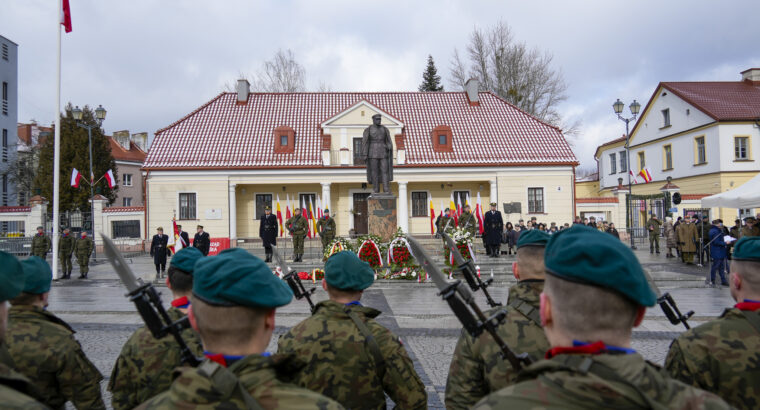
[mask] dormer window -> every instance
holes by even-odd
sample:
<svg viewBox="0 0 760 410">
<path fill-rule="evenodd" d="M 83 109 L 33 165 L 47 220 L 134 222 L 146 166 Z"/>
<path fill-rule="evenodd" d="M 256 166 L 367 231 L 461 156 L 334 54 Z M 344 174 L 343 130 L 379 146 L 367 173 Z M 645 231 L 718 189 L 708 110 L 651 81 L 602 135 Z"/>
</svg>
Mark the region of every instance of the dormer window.
<svg viewBox="0 0 760 410">
<path fill-rule="evenodd" d="M 288 136 L 286 135 L 280 135 L 280 146 L 287 146 L 288 144 Z"/>
<path fill-rule="evenodd" d="M 279 126 L 274 131 L 274 139 L 275 143 L 274 150 L 275 153 L 294 153 L 295 149 L 295 132 L 293 128 L 288 126 Z"/>
<path fill-rule="evenodd" d="M 443 146 L 447 145 L 448 141 L 447 135 L 443 134 L 439 134 L 438 137 L 438 145 Z"/>
<path fill-rule="evenodd" d="M 451 127 L 446 125 L 441 125 L 434 128 L 432 132 L 432 138 L 433 148 L 434 152 L 453 152 L 453 135 Z"/>
</svg>

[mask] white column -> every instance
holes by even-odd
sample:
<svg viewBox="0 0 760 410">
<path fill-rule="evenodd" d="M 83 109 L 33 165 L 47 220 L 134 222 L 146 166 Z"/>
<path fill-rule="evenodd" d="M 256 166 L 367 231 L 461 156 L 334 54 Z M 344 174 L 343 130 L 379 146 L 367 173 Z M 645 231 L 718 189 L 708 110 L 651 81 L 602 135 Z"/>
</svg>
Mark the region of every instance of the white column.
<svg viewBox="0 0 760 410">
<path fill-rule="evenodd" d="M 236 184 L 229 184 L 229 226 L 230 246 L 232 247 L 236 245 L 234 241 L 237 237 L 236 228 L 237 219 L 236 214 Z"/>
<path fill-rule="evenodd" d="M 398 181 L 398 186 L 399 195 L 398 202 L 398 211 L 397 213 L 398 223 L 404 233 L 409 233 L 408 203 L 407 186 L 407 182 Z"/>
<path fill-rule="evenodd" d="M 327 183 L 323 182 L 324 183 L 321 183 L 322 188 L 322 192 L 321 196 L 322 200 L 322 207 L 330 209 L 332 215 L 335 216 L 335 214 L 333 211 L 331 204 L 330 189 L 331 183 Z"/>
<path fill-rule="evenodd" d="M 498 205 L 497 182 L 495 179 L 490 181 L 490 201 L 488 202 L 493 202 L 497 203 L 497 207 Z"/>
</svg>

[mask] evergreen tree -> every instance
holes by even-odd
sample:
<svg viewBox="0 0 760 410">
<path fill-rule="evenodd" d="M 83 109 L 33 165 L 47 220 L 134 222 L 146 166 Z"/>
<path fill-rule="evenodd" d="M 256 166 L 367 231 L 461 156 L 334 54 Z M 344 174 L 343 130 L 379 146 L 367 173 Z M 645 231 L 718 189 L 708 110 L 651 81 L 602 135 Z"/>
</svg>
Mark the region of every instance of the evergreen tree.
<svg viewBox="0 0 760 410">
<path fill-rule="evenodd" d="M 90 187 L 88 183 L 90 179 L 88 134 L 87 130 L 78 126 L 73 116 L 71 102 L 65 107 L 65 114 L 61 116 L 59 208 L 63 211 L 72 211 L 78 209 L 84 211 L 90 211 Z M 108 170 L 112 170 L 117 181 L 119 180 L 116 165 L 111 153 L 110 144 L 102 129 L 97 127 L 92 129 L 92 140 L 93 172 L 95 181 L 102 177 Z M 38 170 L 35 180 L 35 186 L 43 197 L 52 202 L 53 195 L 54 137 L 45 138 L 41 149 Z M 103 179 L 95 185 L 95 193 L 108 198 L 110 205 L 115 201 L 118 185 L 113 189 L 109 188 L 107 182 Z M 83 113 L 82 122 L 90 125 L 96 125 L 95 113 L 90 107 L 86 106 L 82 109 Z M 70 179 L 74 167 L 82 174 L 80 188 L 73 188 L 70 184 Z"/>
<path fill-rule="evenodd" d="M 420 92 L 427 91 L 438 92 L 444 90 L 441 84 L 441 77 L 437 73 L 437 69 L 435 65 L 434 61 L 431 55 L 428 56 L 426 69 L 423 72 L 423 80 L 419 88 Z"/>
</svg>

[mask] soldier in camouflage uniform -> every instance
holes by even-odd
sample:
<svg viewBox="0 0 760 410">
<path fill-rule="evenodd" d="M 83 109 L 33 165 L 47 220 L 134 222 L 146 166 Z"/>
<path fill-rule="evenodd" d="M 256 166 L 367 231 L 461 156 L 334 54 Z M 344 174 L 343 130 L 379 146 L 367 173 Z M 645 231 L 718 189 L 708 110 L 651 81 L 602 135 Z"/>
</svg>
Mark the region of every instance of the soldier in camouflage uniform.
<svg viewBox="0 0 760 410">
<path fill-rule="evenodd" d="M 48 251 L 51 249 L 51 241 L 49 237 L 45 234 L 42 226 L 37 226 L 37 234 L 33 238 L 31 248 L 31 255 L 41 257 L 39 258 L 45 259 Z"/>
<path fill-rule="evenodd" d="M 80 239 L 76 241 L 75 246 L 75 251 L 77 259 L 80 269 L 80 274 L 79 279 L 87 278 L 87 275 L 89 271 L 89 259 L 94 249 L 94 244 L 92 239 L 88 237 L 86 231 L 82 231 Z"/>
<path fill-rule="evenodd" d="M 323 394 L 337 401 L 346 408 L 357 409 L 386 409 L 385 393 L 389 396 L 400 409 L 424 409 L 428 406 L 425 387 L 416 373 L 411 360 L 398 337 L 374 320 L 381 312 L 361 305 L 360 300 L 363 291 L 373 283 L 374 273 L 367 263 L 362 261 L 352 251 L 342 251 L 331 256 L 325 264 L 325 278 L 321 284 L 328 293 L 330 300 L 319 302 L 313 315 L 294 327 L 279 339 L 278 352 L 293 353 L 308 364 L 293 379 L 298 385 Z"/>
<path fill-rule="evenodd" d="M 540 358 L 550 347 L 542 328 L 539 313 L 539 296 L 542 291 L 545 277 L 543 258 L 544 248 L 550 236 L 546 233 L 538 230 L 530 230 L 521 235 L 517 244 L 517 262 L 513 264 L 513 271 L 518 283 L 509 289 L 509 299 L 506 307 L 497 307 L 486 313 L 489 318 L 500 310 L 508 312 L 506 318 L 496 330 L 511 349 L 518 353 L 526 353 L 535 358 Z M 446 387 L 446 396 L 445 401 L 447 409 L 468 409 L 488 394 L 514 383 L 517 373 L 506 359 L 500 356 L 501 351 L 489 334 L 482 334 L 476 339 L 463 329 L 455 349 L 449 371 Z"/>
<path fill-rule="evenodd" d="M 32 381 L 40 391 L 46 405 L 55 409 L 63 408 L 66 402 L 70 400 L 77 409 L 105 409 L 100 390 L 100 383 L 102 376 L 95 366 L 88 360 L 74 336 L 74 331 L 67 323 L 45 309 L 52 280 L 52 272 L 46 261 L 36 257 L 31 257 L 21 262 L 25 281 L 22 293 L 11 301 L 10 318 L 6 338 L 8 350 L 15 362 L 16 369 Z"/>
<path fill-rule="evenodd" d="M 321 237 L 321 241 L 323 249 L 323 254 L 325 251 L 327 246 L 334 240 L 336 232 L 336 224 L 334 219 L 330 215 L 329 209 L 325 209 L 323 213 L 323 217 L 318 220 L 317 227 L 317 231 Z"/>
<path fill-rule="evenodd" d="M 478 229 L 478 222 L 475 216 L 471 211 L 470 205 L 465 205 L 462 215 L 458 218 L 458 227 L 463 228 L 467 232 L 469 232 L 471 237 L 474 238 Z"/>
<path fill-rule="evenodd" d="M 668 378 L 661 369 L 646 362 L 642 356 L 630 348 L 633 327 L 642 323 L 647 306 L 655 305 L 656 298 L 634 253 L 621 242 L 610 240 L 608 235 L 588 227 L 575 226 L 552 235 L 545 249 L 546 278 L 540 309 L 544 329 L 551 347 L 546 353 L 546 358 L 527 367 L 518 375 L 517 382 L 484 398 L 474 408 L 478 409 L 507 408 L 575 409 L 632 408 L 658 409 L 662 408 L 683 409 L 688 408 L 729 409 L 729 405 L 713 394 Z"/>
<path fill-rule="evenodd" d="M 660 232 L 660 227 L 662 223 L 653 212 L 649 219 L 646 223 L 646 228 L 648 232 L 650 247 L 650 254 L 654 253 L 656 249 L 656 254 L 660 254 L 659 244 Z"/>
<path fill-rule="evenodd" d="M 7 301 L 21 294 L 23 284 L 19 279 L 23 274 L 21 265 L 15 256 L 0 250 L 0 265 L 4 268 L 0 270 L 0 403 L 3 408 L 16 409 L 46 409 L 48 408 L 34 399 L 39 396 L 39 392 L 33 384 L 24 376 L 12 369 L 15 365 L 4 343 L 8 316 L 8 305 Z"/>
<path fill-rule="evenodd" d="M 741 409 L 760 409 L 760 368 L 758 362 L 760 347 L 760 237 L 741 238 L 735 245 L 734 257 L 729 278 L 731 295 L 738 302 L 732 309 L 727 309 L 720 318 L 682 333 L 671 345 L 665 364 L 668 371 L 673 378 L 714 393 L 720 396 L 730 404 Z"/>
<path fill-rule="evenodd" d="M 263 261 L 241 248 L 230 248 L 215 256 L 202 259 L 195 264 L 190 322 L 200 335 L 204 346 L 206 359 L 196 368 L 185 367 L 176 370 L 170 389 L 140 405 L 138 409 L 189 409 L 194 408 L 219 409 L 342 409 L 340 405 L 326 397 L 284 382 L 292 376 L 292 372 L 304 365 L 292 356 L 282 355 L 271 355 L 265 352 L 275 327 L 275 308 L 289 304 L 294 295 L 285 282 L 277 278 Z"/>
<path fill-rule="evenodd" d="M 147 327 L 142 327 L 131 336 L 122 349 L 111 374 L 108 389 L 112 394 L 112 405 L 115 410 L 131 409 L 160 393 L 169 389 L 172 381 L 172 370 L 182 365 L 180 348 L 173 336 L 167 335 L 160 339 L 155 339 Z M 189 297 L 192 291 L 194 264 L 204 256 L 199 249 L 192 247 L 180 249 L 171 259 L 167 282 L 174 298 L 167 312 L 172 321 L 177 321 L 186 315 L 190 304 Z M 194 355 L 200 357 L 203 351 L 198 334 L 192 329 L 185 329 L 182 333 L 182 337 Z"/>
<path fill-rule="evenodd" d="M 745 226 L 741 228 L 741 237 L 747 237 L 760 236 L 760 229 L 757 225 L 757 220 L 753 217 L 747 217 L 743 220 L 745 221 Z"/>
<path fill-rule="evenodd" d="M 299 208 L 295 208 L 294 215 L 286 221 L 286 226 L 293 238 L 294 262 L 301 262 L 304 251 L 304 240 L 308 230 L 307 220 L 303 217 Z"/>
<path fill-rule="evenodd" d="M 70 234 L 70 230 L 67 227 L 63 232 L 59 240 L 59 248 L 58 252 L 59 260 L 61 260 L 62 279 L 70 279 L 72 268 L 72 264 L 71 257 L 74 250 L 76 239 Z"/>
</svg>

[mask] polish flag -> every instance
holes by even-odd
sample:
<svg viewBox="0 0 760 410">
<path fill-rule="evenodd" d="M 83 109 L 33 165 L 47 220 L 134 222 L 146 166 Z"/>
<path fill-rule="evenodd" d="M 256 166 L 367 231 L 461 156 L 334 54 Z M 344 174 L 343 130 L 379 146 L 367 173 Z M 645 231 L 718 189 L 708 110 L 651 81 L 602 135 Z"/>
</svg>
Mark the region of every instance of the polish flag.
<svg viewBox="0 0 760 410">
<path fill-rule="evenodd" d="M 60 14 L 60 24 L 64 26 L 65 32 L 68 33 L 72 31 L 71 13 L 70 9 L 69 0 L 62 0 L 62 8 Z"/>
<path fill-rule="evenodd" d="M 113 189 L 117 185 L 116 180 L 112 171 L 112 170 L 109 169 L 105 175 L 109 188 Z"/>
<path fill-rule="evenodd" d="M 281 208 L 280 203 L 279 194 L 277 194 L 276 207 L 276 217 L 278 221 L 279 229 L 279 236 L 282 237 L 283 235 L 283 222 Z"/>
<path fill-rule="evenodd" d="M 633 173 L 633 171 L 629 169 L 629 178 L 630 178 L 632 183 L 634 184 L 638 184 L 637 177 L 637 175 Z"/>
<path fill-rule="evenodd" d="M 305 198 L 302 198 L 301 211 L 302 216 L 307 220 L 307 237 L 312 239 L 312 235 L 311 224 L 309 220 L 309 214 L 307 210 L 307 206 L 305 200 Z"/>
<path fill-rule="evenodd" d="M 75 168 L 74 168 L 72 172 L 71 179 L 71 186 L 75 188 L 78 188 L 80 183 L 81 177 L 81 175 L 79 171 Z"/>
<path fill-rule="evenodd" d="M 639 174 L 644 179 L 645 183 L 648 183 L 652 181 L 653 179 L 650 172 L 648 168 L 645 168 L 641 170 Z"/>
<path fill-rule="evenodd" d="M 434 234 L 435 234 L 434 225 L 435 214 L 434 209 L 432 198 L 431 198 L 429 202 L 430 206 L 430 223 L 431 235 Z"/>
<path fill-rule="evenodd" d="M 179 233 L 179 230 L 176 223 L 176 219 L 174 218 L 172 219 L 173 229 L 173 234 L 169 238 L 168 247 L 172 248 L 172 253 L 176 254 L 180 250 L 183 248 L 183 241 Z"/>
<path fill-rule="evenodd" d="M 478 225 L 479 233 L 482 235 L 484 232 L 483 224 L 483 220 L 484 218 L 482 205 L 481 200 L 480 192 L 478 192 L 477 197 L 476 209 L 475 210 L 476 217 L 478 221 Z"/>
<path fill-rule="evenodd" d="M 286 212 L 285 216 L 286 220 L 289 220 L 292 216 L 291 212 L 290 203 L 289 194 L 286 194 Z"/>
<path fill-rule="evenodd" d="M 457 206 L 453 198 L 453 194 L 454 193 L 450 194 L 450 216 L 454 218 L 454 225 L 458 227 L 458 221 Z"/>
</svg>

